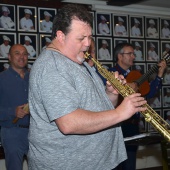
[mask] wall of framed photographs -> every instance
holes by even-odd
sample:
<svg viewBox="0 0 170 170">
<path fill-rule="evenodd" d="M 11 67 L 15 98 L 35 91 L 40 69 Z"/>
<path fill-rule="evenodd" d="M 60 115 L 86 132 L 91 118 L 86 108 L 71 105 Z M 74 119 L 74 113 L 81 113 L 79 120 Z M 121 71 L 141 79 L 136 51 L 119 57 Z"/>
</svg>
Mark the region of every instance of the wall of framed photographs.
<svg viewBox="0 0 170 170">
<path fill-rule="evenodd" d="M 165 54 L 170 51 L 170 16 L 168 12 L 160 8 L 159 10 L 144 9 L 140 9 L 134 8 L 130 9 L 121 7 L 105 6 L 97 5 L 93 6 L 94 20 L 94 28 L 95 33 L 94 37 L 96 42 L 96 47 L 97 59 L 104 65 L 110 67 L 115 65 L 115 59 L 113 55 L 114 48 L 118 43 L 123 42 L 128 42 L 134 45 L 135 53 L 136 57 L 134 62 L 134 66 L 130 69 L 140 71 L 141 74 L 147 73 L 149 69 L 155 67 L 159 61 L 163 59 Z M 163 119 L 169 123 L 168 116 L 170 116 L 170 66 L 169 64 L 165 72 L 162 83 L 162 88 L 156 93 L 155 97 L 147 100 L 150 107 L 154 109 Z M 153 132 L 155 131 L 150 124 L 146 123 L 143 117 L 141 117 L 141 132 Z M 110 55 L 104 54 L 101 57 L 100 51 L 103 43 L 106 44 L 109 54 Z M 152 81 L 156 76 L 156 72 L 151 74 L 147 80 L 148 83 Z M 170 62 L 169 55 L 166 57 L 167 63 Z M 101 27 L 105 31 L 101 32 Z M 160 12 L 159 16 L 157 12 Z"/>
<path fill-rule="evenodd" d="M 158 62 L 160 61 L 166 52 L 170 50 L 170 16 L 162 10 L 159 16 L 155 13 L 158 11 L 147 12 L 143 9 L 140 9 L 138 13 L 136 9 L 126 11 L 124 8 L 112 7 L 104 7 L 92 6 L 90 11 L 94 17 L 93 28 L 93 34 L 96 44 L 96 52 L 97 58 L 101 63 L 107 67 L 111 67 L 114 66 L 115 62 L 113 55 L 115 45 L 120 42 L 129 42 L 134 45 L 136 57 L 134 65 L 132 69 L 140 69 L 143 75 Z M 17 5 L 3 3 L 5 4 L 0 4 L 0 10 L 1 14 L 0 21 L 0 71 L 2 71 L 8 67 L 8 59 L 7 55 L 9 48 L 12 44 L 20 43 L 28 46 L 27 50 L 30 50 L 29 65 L 31 66 L 48 42 L 50 42 L 51 34 L 52 22 L 55 15 L 58 12 L 59 8 L 52 8 L 48 7 Z M 170 114 L 170 66 L 168 66 L 164 75 L 163 84 L 162 88 L 153 99 L 148 100 L 149 105 L 162 117 L 166 120 L 168 115 Z M 153 131 L 152 127 L 145 122 L 144 123 L 143 131 Z M 108 51 L 104 54 L 102 51 L 103 45 L 107 47 Z M 155 73 L 149 77 L 149 81 L 153 80 Z M 27 24 L 25 18 L 29 16 L 29 21 Z M 7 46 L 3 45 L 5 40 L 8 43 Z M 5 14 L 7 19 L 2 16 Z M 49 21 L 47 25 L 47 20 Z"/>
</svg>

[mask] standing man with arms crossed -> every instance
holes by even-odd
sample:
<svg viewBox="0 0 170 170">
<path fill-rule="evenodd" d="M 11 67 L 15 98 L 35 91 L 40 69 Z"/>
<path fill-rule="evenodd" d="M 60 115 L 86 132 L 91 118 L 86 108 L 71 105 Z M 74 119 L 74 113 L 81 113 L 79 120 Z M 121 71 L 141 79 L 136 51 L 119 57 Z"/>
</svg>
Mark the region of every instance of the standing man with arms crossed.
<svg viewBox="0 0 170 170">
<path fill-rule="evenodd" d="M 82 6 L 74 4 L 69 4 L 60 9 L 53 22 L 53 31 L 52 42 L 40 55 L 34 63 L 30 75 L 29 100 L 31 117 L 30 121 L 29 140 L 29 170 L 60 170 L 64 169 L 71 170 L 92 170 L 96 169 L 101 170 L 106 169 L 111 170 L 121 162 L 126 159 L 126 154 L 121 129 L 118 123 L 128 118 L 138 111 L 143 111 L 147 108 L 141 107 L 146 101 L 142 98 L 138 92 L 127 97 L 116 110 L 112 104 L 117 102 L 118 93 L 109 84 L 105 87 L 98 75 L 87 62 L 83 63 L 84 59 L 84 52 L 87 51 L 90 45 L 92 36 L 92 15 Z M 123 77 L 115 73 L 115 76 L 125 84 Z M 127 108 L 127 103 L 129 107 Z"/>
<path fill-rule="evenodd" d="M 29 72 L 25 68 L 27 64 L 28 57 L 28 53 L 26 49 L 23 45 L 17 44 L 10 47 L 9 55 L 10 67 L 6 70 L 0 73 L 0 117 L 1 135 L 2 145 L 4 149 L 5 155 L 6 166 L 7 170 L 22 170 L 23 166 L 23 161 L 24 155 L 26 155 L 28 151 L 28 137 L 29 117 L 30 117 L 28 112 L 23 110 L 26 103 L 28 103 L 28 88 Z M 16 116 L 19 120 L 16 123 L 12 123 Z"/>
<path fill-rule="evenodd" d="M 130 71 L 130 69 L 128 69 L 132 66 L 135 59 L 135 55 L 133 46 L 131 44 L 127 43 L 121 43 L 117 45 L 114 50 L 114 58 L 116 59 L 117 63 L 115 67 L 109 69 L 109 71 L 113 71 L 113 72 L 117 71 L 125 77 L 127 76 Z M 130 119 L 124 121 L 121 125 L 124 137 L 128 137 L 132 136 L 140 134 L 139 133 L 139 127 L 140 115 L 139 113 L 135 113 Z M 136 155 L 138 146 L 136 145 L 126 145 L 127 155 L 128 155 L 128 159 L 121 164 L 123 170 L 136 170 Z M 159 68 L 157 76 L 151 83 L 150 86 L 150 91 L 147 95 L 146 97 L 151 98 L 152 98 L 161 87 L 162 79 L 163 74 L 166 67 L 166 63 L 167 62 L 163 61 L 162 62 L 158 64 Z M 133 83 L 128 83 L 136 92 L 138 89 L 138 88 L 136 84 L 132 82 Z"/>
</svg>

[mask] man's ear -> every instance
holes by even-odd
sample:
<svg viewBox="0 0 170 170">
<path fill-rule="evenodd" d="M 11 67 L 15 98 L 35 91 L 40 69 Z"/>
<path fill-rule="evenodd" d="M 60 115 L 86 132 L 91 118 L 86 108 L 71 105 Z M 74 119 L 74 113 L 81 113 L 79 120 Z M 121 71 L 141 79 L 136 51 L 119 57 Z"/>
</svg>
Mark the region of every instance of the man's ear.
<svg viewBox="0 0 170 170">
<path fill-rule="evenodd" d="M 61 31 L 57 31 L 56 36 L 57 34 L 57 39 L 61 42 L 63 42 L 65 39 L 65 34 Z"/>
</svg>

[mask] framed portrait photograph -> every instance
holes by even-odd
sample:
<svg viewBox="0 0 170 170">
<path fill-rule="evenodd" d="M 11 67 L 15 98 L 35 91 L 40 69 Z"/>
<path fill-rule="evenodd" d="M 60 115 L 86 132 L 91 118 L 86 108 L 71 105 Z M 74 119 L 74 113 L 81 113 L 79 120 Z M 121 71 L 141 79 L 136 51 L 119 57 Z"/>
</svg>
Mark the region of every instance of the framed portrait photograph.
<svg viewBox="0 0 170 170">
<path fill-rule="evenodd" d="M 152 61 L 153 63 L 153 61 L 157 62 L 160 61 L 160 55 L 159 48 L 160 50 L 159 45 L 159 41 L 157 40 L 146 40 L 146 60 L 148 61 Z"/>
<path fill-rule="evenodd" d="M 43 32 L 50 33 L 52 32 L 53 20 L 57 12 L 58 11 L 54 8 L 38 8 L 38 20 L 39 32 Z"/>
<path fill-rule="evenodd" d="M 36 32 L 37 30 L 37 11 L 36 7 L 26 6 L 17 6 L 18 16 L 17 15 L 18 21 L 18 31 L 23 31 Z"/>
<path fill-rule="evenodd" d="M 170 19 L 168 18 L 160 18 L 160 35 L 161 39 L 170 39 Z"/>
<path fill-rule="evenodd" d="M 145 63 L 134 63 L 132 67 L 131 66 L 131 70 L 133 70 L 137 71 L 141 74 L 143 75 L 146 71 L 146 67 Z M 139 78 L 140 78 L 140 77 L 139 76 Z"/>
<path fill-rule="evenodd" d="M 129 29 L 128 22 L 129 24 L 128 20 L 128 16 L 126 15 L 121 15 L 113 14 L 113 32 L 114 36 L 119 36 L 119 37 L 123 36 L 124 37 L 128 37 L 129 35 L 129 31 L 128 27 Z"/>
<path fill-rule="evenodd" d="M 128 43 L 130 41 L 128 39 L 124 38 L 114 38 L 114 46 L 115 48 L 117 44 L 122 43 Z"/>
<path fill-rule="evenodd" d="M 170 85 L 170 65 L 168 65 L 165 70 L 163 77 L 163 79 L 162 83 L 166 85 Z"/>
<path fill-rule="evenodd" d="M 130 37 L 143 38 L 144 36 L 144 17 L 142 16 L 129 16 L 129 25 L 130 33 Z"/>
<path fill-rule="evenodd" d="M 145 41 L 142 39 L 130 39 L 130 42 L 134 47 L 135 60 L 133 60 L 137 62 L 140 61 L 145 61 Z"/>
<path fill-rule="evenodd" d="M 156 130 L 149 122 L 148 124 L 148 131 L 151 132 L 156 132 Z M 161 113 L 161 109 L 154 109 L 154 110 L 158 115 L 162 117 Z"/>
<path fill-rule="evenodd" d="M 145 34 L 146 38 L 151 38 L 158 39 L 159 37 L 159 19 L 158 18 L 150 17 L 145 17 L 145 31 L 146 29 Z"/>
<path fill-rule="evenodd" d="M 39 50 L 40 49 L 39 53 L 41 53 L 43 49 L 45 49 L 51 42 L 51 35 L 47 34 L 40 34 L 39 39 L 40 37 L 40 42 L 39 40 L 40 44 Z"/>
<path fill-rule="evenodd" d="M 29 54 L 28 57 L 28 59 L 36 59 L 37 56 L 38 58 L 38 54 L 39 46 L 37 38 L 37 34 L 33 34 L 29 33 L 25 35 L 25 33 L 19 33 L 18 36 L 19 43 L 25 46 Z"/>
<path fill-rule="evenodd" d="M 15 5 L 3 4 L 1 4 L 0 7 L 0 15 L 1 13 L 0 20 L 0 30 L 2 30 L 15 31 L 16 29 L 16 17 L 15 17 L 16 15 L 15 10 L 16 12 L 15 7 Z"/>
<path fill-rule="evenodd" d="M 154 97 L 147 99 L 147 101 L 151 108 L 160 108 L 162 106 L 161 95 L 161 90 L 158 90 L 156 94 L 155 93 Z"/>
<path fill-rule="evenodd" d="M 163 109 L 163 117 L 165 121 L 169 124 L 170 124 L 170 110 L 168 109 Z"/>
<path fill-rule="evenodd" d="M 8 59 L 3 59 L 5 60 L 0 60 L 0 72 L 4 71 L 8 69 L 10 65 Z"/>
<path fill-rule="evenodd" d="M 170 87 L 168 86 L 163 86 L 162 89 L 162 95 L 163 107 L 170 107 Z"/>
<path fill-rule="evenodd" d="M 104 68 L 108 69 L 107 70 L 113 67 L 114 65 L 114 63 L 112 62 L 100 62 Z"/>
<path fill-rule="evenodd" d="M 161 58 L 167 57 L 165 56 L 167 53 L 170 53 L 170 41 L 161 41 L 161 44 L 160 45 L 161 45 Z M 167 56 L 168 57 L 168 56 Z"/>
<path fill-rule="evenodd" d="M 16 33 L 8 32 L 0 32 L 0 58 L 8 58 L 8 56 L 9 50 L 12 45 L 16 44 Z"/>
<path fill-rule="evenodd" d="M 111 14 L 109 13 L 96 13 L 96 34 L 99 35 L 110 36 L 112 35 L 111 26 Z"/>
<path fill-rule="evenodd" d="M 96 48 L 97 54 L 97 59 L 100 60 L 113 60 L 112 49 L 113 47 L 112 42 L 112 38 L 102 37 L 97 37 L 97 50 Z"/>
</svg>

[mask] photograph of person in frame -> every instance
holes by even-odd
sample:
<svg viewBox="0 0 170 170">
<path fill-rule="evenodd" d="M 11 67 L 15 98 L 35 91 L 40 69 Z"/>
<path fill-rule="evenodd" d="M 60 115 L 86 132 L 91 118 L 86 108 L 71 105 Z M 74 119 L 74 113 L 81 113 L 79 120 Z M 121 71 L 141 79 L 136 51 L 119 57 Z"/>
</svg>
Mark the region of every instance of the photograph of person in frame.
<svg viewBox="0 0 170 170">
<path fill-rule="evenodd" d="M 159 22 L 158 24 L 158 19 L 149 18 L 151 19 L 147 18 L 146 21 L 146 30 L 147 34 L 146 37 L 151 38 L 159 38 L 159 33 L 158 26 Z"/>
<path fill-rule="evenodd" d="M 40 32 L 44 32 L 51 33 L 52 32 L 52 28 L 53 24 L 52 22 L 54 17 L 56 13 L 56 9 L 44 8 L 38 8 L 38 12 L 39 16 L 38 20 L 39 22 L 38 21 L 39 25 L 39 30 Z"/>
<path fill-rule="evenodd" d="M 148 47 L 147 54 L 147 60 L 150 61 L 159 61 L 160 59 L 159 55 L 158 54 L 158 44 L 155 42 L 147 42 L 147 49 Z"/>
<path fill-rule="evenodd" d="M 111 60 L 112 59 L 111 56 L 109 49 L 110 49 L 110 44 L 107 39 L 103 39 L 99 42 L 98 55 L 98 59 L 101 60 Z"/>
<path fill-rule="evenodd" d="M 163 91 L 163 106 L 166 107 L 170 107 L 170 88 L 168 87 L 165 88 L 164 86 Z"/>
<path fill-rule="evenodd" d="M 170 38 L 170 29 L 169 28 L 170 20 L 164 19 L 165 20 L 161 20 L 161 38 Z"/>
<path fill-rule="evenodd" d="M 18 6 L 18 30 L 21 31 L 28 31 L 35 32 L 37 30 L 37 26 L 36 21 L 37 17 L 34 16 L 38 15 L 36 13 L 36 8 L 34 7 Z"/>
<path fill-rule="evenodd" d="M 23 45 L 24 45 L 24 46 L 27 50 L 29 54 L 28 57 L 28 59 L 36 59 L 36 58 L 38 55 L 38 48 L 39 50 L 37 43 L 37 34 L 29 34 L 25 35 L 24 33 L 21 33 L 17 36 L 19 36 L 19 43 Z"/>
<path fill-rule="evenodd" d="M 1 6 L 1 12 L 2 14 L 0 18 L 0 28 L 7 29 L 7 30 L 14 29 L 15 29 L 16 25 L 14 21 L 15 14 L 14 11 L 14 6 L 10 6 L 5 5 Z"/>
<path fill-rule="evenodd" d="M 97 33 L 101 35 L 111 35 L 110 28 L 110 15 L 106 14 L 97 14 Z"/>
<path fill-rule="evenodd" d="M 8 58 L 9 48 L 10 50 L 11 45 L 9 45 L 11 41 L 9 37 L 5 35 L 3 35 L 2 38 L 3 38 L 3 42 L 0 46 L 0 57 L 4 58 Z"/>
<path fill-rule="evenodd" d="M 168 53 L 170 52 L 170 42 L 162 42 L 162 57 Z"/>
<path fill-rule="evenodd" d="M 0 33 L 0 58 L 8 58 L 8 55 L 10 47 L 14 44 L 16 44 L 16 33 L 11 33 L 4 32 Z"/>
<path fill-rule="evenodd" d="M 128 35 L 127 26 L 127 20 L 126 16 L 116 16 L 113 18 L 115 18 L 114 33 L 115 36 L 127 36 Z"/>
<path fill-rule="evenodd" d="M 8 60 L 0 60 L 0 72 L 7 70 L 9 67 L 10 66 Z"/>
<path fill-rule="evenodd" d="M 144 42 L 139 40 L 136 40 L 131 42 L 133 44 L 134 48 L 135 57 L 135 61 L 144 61 L 145 57 L 144 52 L 144 43 L 143 45 Z"/>
<path fill-rule="evenodd" d="M 130 34 L 131 37 L 143 37 L 143 24 L 142 20 L 143 22 L 142 18 L 132 17 L 130 19 L 131 23 L 131 27 Z"/>
<path fill-rule="evenodd" d="M 164 109 L 164 118 L 166 122 L 170 125 L 170 111 L 168 110 L 165 111 Z"/>
<path fill-rule="evenodd" d="M 170 67 L 167 67 L 164 74 L 163 80 L 163 84 L 169 84 L 170 86 Z"/>
<path fill-rule="evenodd" d="M 117 44 L 122 43 L 128 43 L 128 39 L 115 38 L 114 39 L 114 48 Z"/>
</svg>

